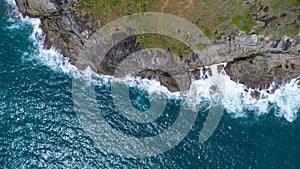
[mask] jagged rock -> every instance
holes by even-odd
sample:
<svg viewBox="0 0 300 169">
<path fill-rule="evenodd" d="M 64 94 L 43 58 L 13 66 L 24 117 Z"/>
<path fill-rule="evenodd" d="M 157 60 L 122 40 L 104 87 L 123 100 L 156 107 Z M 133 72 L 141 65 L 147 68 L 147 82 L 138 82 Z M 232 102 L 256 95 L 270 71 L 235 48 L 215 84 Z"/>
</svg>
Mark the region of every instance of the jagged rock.
<svg viewBox="0 0 300 169">
<path fill-rule="evenodd" d="M 277 83 L 297 77 L 300 73 L 300 36 L 294 39 L 290 39 L 286 37 L 279 39 L 269 39 L 264 42 L 260 42 L 260 37 L 253 32 L 250 36 L 235 30 L 225 39 L 220 42 L 207 44 L 206 50 L 201 51 L 201 55 L 193 54 L 190 58 L 183 61 L 180 59 L 172 59 L 156 53 L 153 57 L 143 58 L 139 57 L 128 60 L 129 55 L 134 57 L 134 53 L 142 49 L 141 43 L 137 42 L 135 36 L 128 37 L 112 46 L 106 51 L 102 50 L 108 47 L 115 41 L 114 38 L 109 42 L 102 36 L 96 20 L 93 16 L 86 14 L 76 14 L 73 8 L 79 0 L 15 0 L 21 12 L 27 16 L 40 18 L 42 22 L 42 28 L 46 35 L 46 39 L 45 43 L 46 47 L 54 46 L 62 51 L 65 56 L 70 58 L 71 62 L 80 69 L 85 69 L 88 65 L 94 71 L 101 74 L 116 75 L 114 76 L 130 74 L 144 78 L 157 79 L 171 91 L 187 90 L 191 82 L 191 78 L 197 79 L 199 73 L 198 68 L 220 63 L 229 62 L 225 70 L 231 78 L 253 88 L 269 84 L 274 78 Z M 275 18 L 265 16 L 257 18 L 266 24 Z M 119 37 L 118 33 L 114 32 L 112 37 Z M 264 6 L 261 10 L 268 11 Z M 163 67 L 168 69 L 164 72 Z M 144 70 L 138 69 L 135 68 L 144 68 Z"/>
<path fill-rule="evenodd" d="M 50 15 L 54 13 L 57 13 L 59 10 L 56 5 L 55 3 L 54 3 L 50 0 L 19 0 L 17 1 L 16 1 L 19 8 L 20 12 L 31 17 L 36 17 L 46 15 Z"/>
<path fill-rule="evenodd" d="M 261 53 L 257 53 L 245 58 L 236 59 L 233 61 L 228 63 L 227 67 L 225 69 L 226 71 L 234 81 L 238 81 L 252 88 L 267 88 L 274 81 L 278 86 L 282 83 L 291 79 L 296 78 L 300 76 L 300 59 L 299 55 L 291 54 Z"/>
</svg>

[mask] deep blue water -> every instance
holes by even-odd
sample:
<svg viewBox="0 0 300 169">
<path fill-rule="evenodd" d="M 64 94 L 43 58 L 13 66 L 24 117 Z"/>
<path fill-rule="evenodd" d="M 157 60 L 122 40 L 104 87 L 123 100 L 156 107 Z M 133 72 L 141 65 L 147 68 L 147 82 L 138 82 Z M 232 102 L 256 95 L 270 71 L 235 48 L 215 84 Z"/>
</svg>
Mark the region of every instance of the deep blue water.
<svg viewBox="0 0 300 169">
<path fill-rule="evenodd" d="M 258 117 L 239 118 L 233 119 L 225 112 L 217 129 L 205 144 L 198 144 L 198 134 L 203 125 L 207 112 L 200 112 L 192 129 L 186 137 L 176 146 L 164 153 L 153 157 L 135 159 L 127 158 L 112 154 L 100 148 L 96 144 L 83 129 L 75 112 L 72 96 L 72 76 L 61 71 L 52 69 L 41 62 L 38 58 L 34 57 L 37 48 L 29 38 L 32 32 L 32 25 L 23 23 L 19 28 L 8 28 L 20 21 L 9 22 L 9 9 L 2 0 L 0 0 L 0 104 L 0 168 L 300 168 L 300 123 L 299 119 L 289 122 L 282 118 L 275 117 L 272 113 Z M 151 124 L 144 126 L 140 124 L 129 122 L 117 113 L 113 113 L 113 105 L 110 99 L 109 86 L 97 86 L 97 102 L 100 108 L 107 110 L 105 116 L 109 124 L 117 130 L 133 137 L 141 137 L 158 134 L 169 127 L 176 115 L 177 106 L 181 102 L 177 100 L 169 100 L 167 110 L 164 115 L 169 114 L 169 119 L 166 123 L 162 123 L 163 118 L 158 120 L 162 127 L 158 128 Z M 130 98 L 144 104 L 133 103 L 134 107 L 142 112 L 149 108 L 146 92 L 132 89 Z"/>
</svg>

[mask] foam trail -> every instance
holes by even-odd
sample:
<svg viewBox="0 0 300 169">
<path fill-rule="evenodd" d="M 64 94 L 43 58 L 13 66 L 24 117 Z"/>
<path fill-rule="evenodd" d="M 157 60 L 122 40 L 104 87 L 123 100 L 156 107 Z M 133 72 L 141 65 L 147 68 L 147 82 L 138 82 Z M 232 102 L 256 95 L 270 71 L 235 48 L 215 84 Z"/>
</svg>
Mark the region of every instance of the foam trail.
<svg viewBox="0 0 300 169">
<path fill-rule="evenodd" d="M 221 101 L 225 108 L 227 112 L 234 118 L 246 118 L 251 115 L 255 115 L 257 117 L 261 116 L 270 112 L 273 107 L 275 110 L 275 116 L 280 117 L 284 117 L 287 121 L 292 122 L 297 119 L 299 108 L 300 110 L 300 89 L 298 85 L 299 81 L 299 78 L 294 79 L 289 82 L 282 85 L 274 91 L 275 84 L 273 84 L 267 89 L 253 89 L 249 88 L 242 84 L 232 81 L 223 69 L 219 74 L 224 77 L 221 79 L 225 81 L 221 84 L 224 85 L 224 92 L 223 90 Z M 217 79 L 205 72 L 201 68 L 200 76 L 200 80 L 194 80 L 189 91 L 185 93 L 186 100 L 193 108 L 197 108 L 202 100 L 209 100 L 211 101 L 214 96 L 214 92 L 211 87 L 214 86 Z M 253 91 L 259 94 L 258 98 L 253 97 Z M 217 65 L 205 67 L 211 69 Z"/>
<path fill-rule="evenodd" d="M 275 84 L 271 85 L 268 89 L 251 89 L 242 84 L 234 82 L 226 75 L 226 93 L 223 100 L 223 104 L 230 115 L 235 118 L 244 117 L 248 117 L 252 113 L 257 116 L 261 116 L 270 112 L 273 107 L 275 110 L 275 116 L 284 117 L 287 121 L 292 122 L 296 119 L 300 106 L 300 89 L 298 85 L 299 81 L 300 80 L 294 79 L 289 82 L 282 85 L 273 92 L 272 93 L 269 91 L 273 91 Z M 254 91 L 259 94 L 259 98 L 257 99 L 252 96 L 252 94 Z"/>
<path fill-rule="evenodd" d="M 22 26 L 29 24 L 32 28 L 33 29 L 32 33 L 29 38 L 34 44 L 36 46 L 36 50 L 34 51 L 32 56 L 28 56 L 33 58 L 25 58 L 28 59 L 36 59 L 42 62 L 42 64 L 46 65 L 52 69 L 54 70 L 58 70 L 69 74 L 77 70 L 74 66 L 70 64 L 69 59 L 63 56 L 59 50 L 54 47 L 52 47 L 49 49 L 45 49 L 44 46 L 45 36 L 40 26 L 42 24 L 41 23 L 40 19 L 36 18 L 22 17 L 22 15 L 18 10 L 17 6 L 14 0 L 6 0 L 7 5 L 9 5 L 12 9 L 11 13 L 9 14 L 10 18 L 9 21 L 15 23 L 7 28 L 10 29 L 18 29 Z M 24 53 L 24 57 L 28 55 L 28 53 Z"/>
<path fill-rule="evenodd" d="M 35 52 L 35 57 L 39 59 L 44 64 L 48 66 L 54 70 L 59 70 L 65 73 L 69 74 L 77 70 L 74 66 L 70 64 L 69 59 L 63 56 L 59 50 L 52 46 L 49 50 L 44 48 L 44 43 L 45 37 L 40 27 L 40 23 L 41 24 L 39 19 L 26 18 L 22 19 L 26 22 L 30 23 L 33 27 L 33 32 L 30 37 L 30 38 L 34 43 L 37 47 L 37 49 Z"/>
<path fill-rule="evenodd" d="M 41 24 L 39 19 L 29 18 L 23 18 L 21 14 L 18 11 L 14 0 L 6 0 L 6 3 L 13 8 L 9 21 L 15 23 L 8 29 L 15 29 L 19 28 L 20 24 L 31 24 L 33 31 L 30 38 L 37 48 L 32 57 L 38 60 L 43 64 L 54 70 L 63 72 L 71 75 L 76 78 L 84 78 L 85 80 L 95 82 L 91 77 L 95 76 L 102 80 L 96 83 L 121 82 L 126 84 L 131 87 L 136 87 L 142 90 L 146 90 L 150 94 L 150 99 L 155 99 L 156 97 L 181 98 L 185 101 L 182 103 L 189 105 L 192 109 L 197 110 L 203 108 L 203 104 L 211 101 L 212 97 L 216 97 L 215 93 L 212 87 L 217 80 L 214 76 L 210 76 L 208 72 L 200 71 L 200 80 L 193 80 L 189 91 L 170 93 L 166 87 L 160 85 L 160 83 L 154 80 L 142 79 L 131 77 L 120 78 L 115 78 L 108 76 L 97 75 L 88 68 L 84 71 L 80 71 L 74 66 L 70 64 L 68 59 L 61 54 L 61 52 L 53 47 L 49 49 L 44 49 L 44 42 L 45 38 L 40 25 Z M 222 94 L 222 100 L 220 101 L 224 106 L 228 113 L 234 118 L 246 118 L 253 114 L 258 117 L 268 113 L 273 107 L 275 110 L 275 116 L 285 118 L 288 122 L 293 122 L 297 117 L 300 106 L 300 89 L 298 85 L 299 79 L 294 79 L 275 90 L 271 95 L 269 91 L 274 91 L 272 85 L 270 88 L 261 90 L 248 88 L 242 84 L 232 81 L 229 76 L 227 76 L 223 70 L 219 75 L 223 77 L 224 90 Z M 251 95 L 254 91 L 260 94 L 258 100 Z"/>
<path fill-rule="evenodd" d="M 10 13 L 6 14 L 10 17 L 9 20 L 9 21 L 13 21 L 14 18 L 21 18 L 22 16 L 20 12 L 18 10 L 15 0 L 5 0 L 5 2 L 11 9 Z"/>
</svg>

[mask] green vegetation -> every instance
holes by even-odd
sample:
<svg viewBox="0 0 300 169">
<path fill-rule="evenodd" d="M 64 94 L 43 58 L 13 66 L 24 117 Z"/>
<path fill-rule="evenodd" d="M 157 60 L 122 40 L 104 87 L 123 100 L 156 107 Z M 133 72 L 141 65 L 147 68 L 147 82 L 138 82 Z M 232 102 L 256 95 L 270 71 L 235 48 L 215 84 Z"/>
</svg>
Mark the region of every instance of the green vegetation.
<svg viewBox="0 0 300 169">
<path fill-rule="evenodd" d="M 83 12 L 88 13 L 93 15 L 99 20 L 100 26 L 102 26 L 120 17 L 131 14 L 136 13 L 149 11 L 150 10 L 153 3 L 157 2 L 157 0 L 146 0 L 148 1 L 140 0 L 80 0 L 78 5 L 77 7 L 77 11 L 81 13 Z"/>
<path fill-rule="evenodd" d="M 236 27 L 247 34 L 251 32 L 252 28 L 256 26 L 257 33 L 266 35 L 282 36 L 286 35 L 287 36 L 294 37 L 300 33 L 300 21 L 295 21 L 300 13 L 300 0 L 254 0 L 253 4 L 246 4 L 244 0 L 216 0 L 212 1 L 206 0 L 132 0 L 80 0 L 76 8 L 77 13 L 88 13 L 94 15 L 99 22 L 99 25 L 102 26 L 118 18 L 123 16 L 141 12 L 162 12 L 172 14 L 184 18 L 198 26 L 203 31 L 205 35 L 212 39 L 220 40 L 222 34 L 229 34 Z M 188 55 L 189 50 L 186 50 L 186 46 L 179 41 L 159 35 L 155 36 L 151 35 L 137 37 L 144 47 L 157 47 L 165 49 L 171 49 L 174 54 L 182 53 Z M 274 16 L 277 17 L 269 22 L 266 28 L 265 26 L 265 21 L 257 19 L 267 15 L 268 14 L 266 18 Z M 285 16 L 282 15 L 286 12 Z"/>
<path fill-rule="evenodd" d="M 238 15 L 232 19 L 232 24 L 235 25 L 241 30 L 248 34 L 250 33 L 252 28 L 255 24 L 254 19 L 253 21 L 253 17 L 251 13 L 249 13 L 243 16 L 239 15 Z"/>
<path fill-rule="evenodd" d="M 279 18 L 269 23 L 268 27 L 264 28 L 261 27 L 257 29 L 261 34 L 268 35 L 273 35 L 281 37 L 286 36 L 293 37 L 297 36 L 300 32 L 300 27 L 299 29 L 300 24 L 300 20 L 295 24 L 293 23 L 297 18 L 300 13 L 300 0 L 284 0 L 286 1 L 278 0 L 263 0 L 263 2 L 269 6 L 270 10 L 269 15 L 272 16 L 276 16 Z M 286 12 L 286 16 L 282 17 L 280 16 Z"/>
<path fill-rule="evenodd" d="M 211 30 L 209 28 L 205 28 L 203 31 L 204 34 L 209 37 L 211 34 Z"/>
<path fill-rule="evenodd" d="M 143 49 L 152 48 L 158 48 L 172 51 L 176 56 L 182 55 L 182 58 L 188 58 L 193 51 L 187 46 L 181 42 L 176 39 L 171 38 L 167 36 L 161 35 L 151 34 L 147 34 L 145 35 L 138 35 L 139 42 L 140 41 L 143 45 Z M 203 49 L 203 47 L 199 48 L 202 49 Z"/>
</svg>

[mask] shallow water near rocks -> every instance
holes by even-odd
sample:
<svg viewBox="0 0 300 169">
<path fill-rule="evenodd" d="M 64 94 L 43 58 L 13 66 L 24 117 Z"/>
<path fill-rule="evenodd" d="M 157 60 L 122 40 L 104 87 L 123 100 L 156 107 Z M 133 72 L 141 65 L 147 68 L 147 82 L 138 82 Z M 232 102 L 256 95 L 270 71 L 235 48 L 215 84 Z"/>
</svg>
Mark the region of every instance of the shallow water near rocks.
<svg viewBox="0 0 300 169">
<path fill-rule="evenodd" d="M 42 51 L 31 35 L 35 28 L 32 20 L 13 19 L 10 15 L 13 8 L 9 8 L 6 1 L 0 0 L 0 92 L 0 168 L 36 168 L 40 167 L 53 168 L 281 168 L 285 167 L 294 168 L 300 168 L 300 120 L 296 117 L 285 118 L 284 114 L 294 114 L 298 112 L 297 96 L 300 95 L 292 85 L 286 87 L 285 91 L 289 97 L 282 97 L 278 90 L 277 95 L 273 95 L 267 109 L 267 113 L 259 113 L 260 110 L 249 106 L 237 107 L 245 102 L 238 102 L 233 97 L 235 93 L 231 92 L 226 101 L 227 108 L 216 130 L 206 143 L 200 144 L 198 138 L 208 111 L 199 111 L 198 115 L 192 130 L 188 134 L 180 143 L 168 151 L 156 156 L 137 159 L 123 157 L 113 154 L 98 146 L 82 127 L 75 111 L 72 94 L 72 77 L 69 72 L 72 67 L 65 64 L 55 51 Z M 169 115 L 166 126 L 159 128 L 138 128 L 138 124 L 126 123 L 121 119 L 109 117 L 105 119 L 117 130 L 133 137 L 143 137 L 157 134 L 164 131 L 174 120 L 176 113 Z M 132 86 L 131 99 L 135 108 L 145 114 L 149 108 L 148 99 L 153 99 L 152 94 L 147 94 L 149 90 Z M 109 98 L 109 83 L 100 83 L 96 89 L 98 106 L 103 107 L 108 106 L 107 110 L 112 110 L 113 103 Z M 171 103 L 168 108 L 175 111 L 179 100 L 168 98 Z M 199 90 L 204 90 L 206 87 L 200 88 L 202 82 L 195 82 Z M 276 104 L 285 111 L 280 111 L 271 104 Z M 207 107 L 204 101 L 202 107 Z M 250 113 L 245 112 L 246 107 Z M 162 98 L 166 97 L 162 94 Z"/>
</svg>

